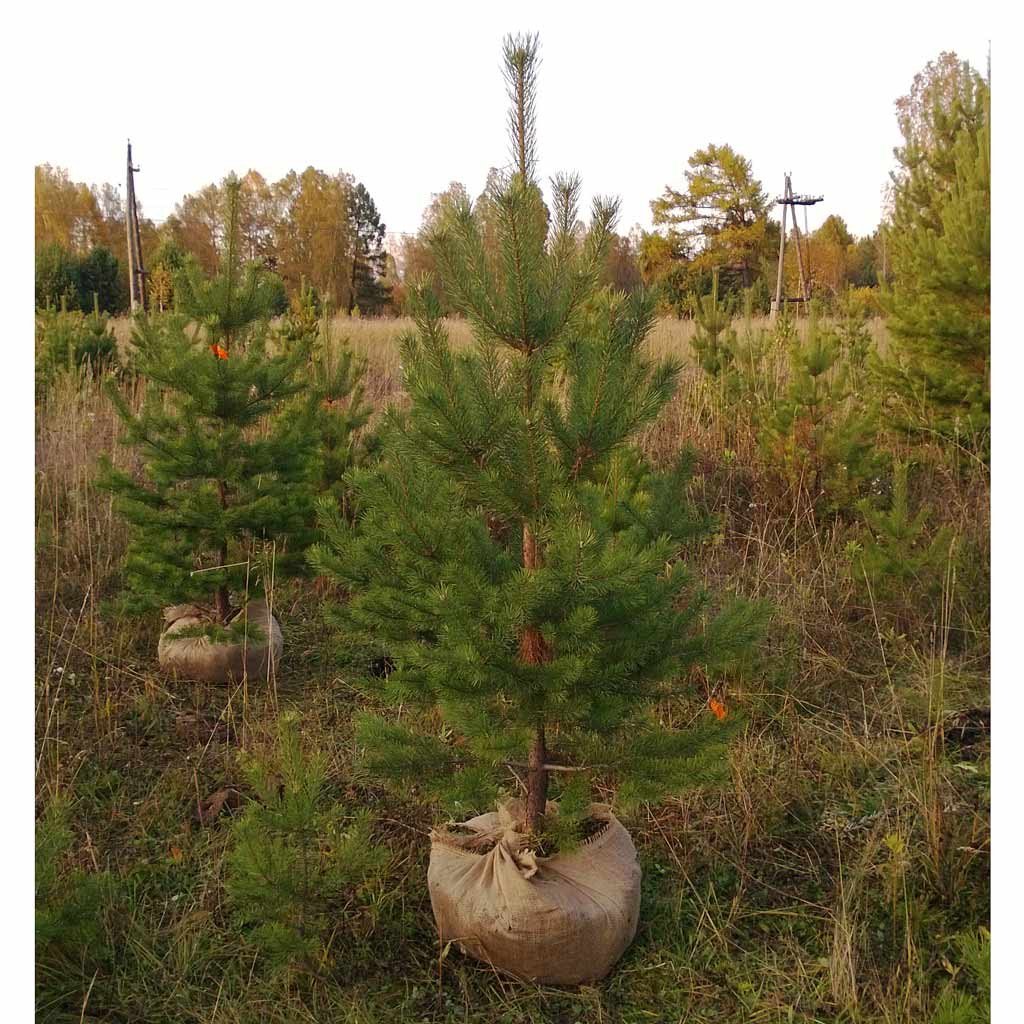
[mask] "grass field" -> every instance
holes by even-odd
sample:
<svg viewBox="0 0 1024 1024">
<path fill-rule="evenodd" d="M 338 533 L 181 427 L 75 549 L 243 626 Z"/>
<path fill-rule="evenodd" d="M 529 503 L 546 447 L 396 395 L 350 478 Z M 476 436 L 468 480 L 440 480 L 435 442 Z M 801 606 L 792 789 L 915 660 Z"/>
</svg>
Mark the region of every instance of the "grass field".
<svg viewBox="0 0 1024 1024">
<path fill-rule="evenodd" d="M 988 704 L 988 472 L 965 451 L 886 440 L 890 452 L 914 458 L 913 496 L 932 507 L 931 529 L 948 528 L 957 553 L 941 577 L 885 598 L 865 586 L 856 558 L 864 527 L 856 513 L 823 514 L 802 480 L 785 479 L 767 461 L 756 427 L 691 362 L 676 399 L 642 442 L 657 459 L 688 443 L 698 454 L 691 499 L 717 516 L 716 531 L 688 555 L 699 577 L 718 590 L 769 599 L 774 613 L 758 657 L 726 682 L 728 704 L 747 724 L 731 755 L 731 781 L 720 791 L 687 793 L 627 819 L 644 867 L 642 915 L 635 942 L 606 982 L 574 991 L 512 983 L 453 950 L 438 948 L 425 883 L 431 808 L 383 790 L 362 774 L 351 744 L 350 714 L 370 700 L 334 651 L 322 617 L 322 583 L 283 584 L 274 595 L 287 646 L 277 678 L 232 689 L 173 682 L 156 668 L 157 619 L 127 620 L 110 611 L 127 534 L 94 479 L 100 453 L 136 470 L 99 382 L 62 376 L 37 407 L 37 807 L 66 804 L 71 838 L 57 858 L 51 900 L 73 900 L 89 878 L 105 880 L 91 905 L 101 932 L 85 953 L 54 955 L 39 964 L 39 1020 L 162 1022 L 691 1022 L 967 1022 L 984 999 L 983 952 L 988 918 L 988 742 L 978 715 Z M 201 820 L 197 811 L 211 795 L 230 788 L 246 798 L 239 757 L 266 745 L 285 709 L 301 712 L 304 736 L 328 755 L 334 789 L 347 806 L 369 806 L 389 867 L 358 905 L 338 906 L 329 954 L 317 974 L 276 975 L 252 952 L 225 899 L 224 869 L 231 810 Z M 377 406 L 403 399 L 397 335 L 410 323 L 345 319 L 333 326 L 369 359 L 368 392 Z M 665 320 L 650 337 L 652 351 L 688 355 L 689 324 Z M 683 723 L 706 707 L 705 680 L 695 678 L 692 697 L 663 708 L 666 718 Z M 764 364 L 763 394 L 775 394 L 787 371 L 780 352 Z M 885 347 L 884 325 L 872 322 L 874 344 Z M 468 340 L 466 325 L 454 324 L 453 338 Z"/>
</svg>

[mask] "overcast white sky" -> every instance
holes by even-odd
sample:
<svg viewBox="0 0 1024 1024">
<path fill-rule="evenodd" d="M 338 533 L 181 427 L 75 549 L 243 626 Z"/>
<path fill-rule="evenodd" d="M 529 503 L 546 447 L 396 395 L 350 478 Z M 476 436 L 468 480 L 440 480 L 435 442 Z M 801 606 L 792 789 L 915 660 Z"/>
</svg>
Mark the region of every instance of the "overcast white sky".
<svg viewBox="0 0 1024 1024">
<path fill-rule="evenodd" d="M 489 167 L 507 162 L 504 88 L 499 66 L 501 38 L 507 31 L 540 31 L 539 145 L 541 173 L 578 170 L 587 193 L 616 193 L 622 200 L 621 230 L 650 225 L 650 202 L 668 182 L 679 187 L 688 155 L 710 142 L 728 143 L 752 160 L 755 173 L 773 197 L 781 189 L 783 171 L 792 170 L 795 190 L 825 194 L 810 223 L 838 212 L 856 234 L 871 232 L 879 219 L 881 196 L 898 139 L 893 103 L 927 61 L 950 48 L 983 71 L 990 38 L 997 83 L 1000 58 L 1019 60 L 994 32 L 988 3 L 762 3 L 584 4 L 520 2 L 494 7 L 481 3 L 242 4 L 183 1 L 172 6 L 113 3 L 44 9 L 47 71 L 34 77 L 29 135 L 32 160 L 66 167 L 75 181 L 124 183 L 124 142 L 130 135 L 140 170 L 136 188 L 146 214 L 161 221 L 182 195 L 235 170 L 257 169 L 270 180 L 305 166 L 349 171 L 368 187 L 390 231 L 415 231 L 431 195 L 457 179 L 478 195 Z M 136 42 L 136 59 L 125 60 L 130 37 Z"/>
</svg>

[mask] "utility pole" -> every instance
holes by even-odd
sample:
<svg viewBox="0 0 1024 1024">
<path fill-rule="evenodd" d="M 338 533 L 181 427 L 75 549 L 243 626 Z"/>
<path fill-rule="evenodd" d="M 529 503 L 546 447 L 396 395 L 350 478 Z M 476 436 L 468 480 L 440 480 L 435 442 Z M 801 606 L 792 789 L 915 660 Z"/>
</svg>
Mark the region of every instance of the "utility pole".
<svg viewBox="0 0 1024 1024">
<path fill-rule="evenodd" d="M 784 177 L 784 188 L 782 196 L 776 198 L 776 204 L 783 207 L 776 294 L 771 310 L 771 319 L 776 317 L 784 302 L 798 301 L 807 304 L 810 298 L 810 265 L 809 232 L 807 228 L 807 207 L 822 201 L 824 197 L 820 195 L 816 196 L 794 194 L 791 182 L 791 175 L 788 171 Z M 792 229 L 794 233 L 800 283 L 800 296 L 793 298 L 783 297 L 787 210 L 792 210 Z M 796 208 L 802 205 L 805 209 L 805 244 L 802 248 Z M 806 249 L 806 275 L 804 267 Z"/>
<path fill-rule="evenodd" d="M 126 224 L 128 248 L 128 263 L 130 294 L 130 307 L 133 312 L 140 308 L 145 309 L 147 304 L 146 293 L 146 273 L 143 261 L 134 184 L 134 174 L 141 170 L 133 165 L 131 144 L 129 139 L 127 147 L 127 179 Z"/>
</svg>

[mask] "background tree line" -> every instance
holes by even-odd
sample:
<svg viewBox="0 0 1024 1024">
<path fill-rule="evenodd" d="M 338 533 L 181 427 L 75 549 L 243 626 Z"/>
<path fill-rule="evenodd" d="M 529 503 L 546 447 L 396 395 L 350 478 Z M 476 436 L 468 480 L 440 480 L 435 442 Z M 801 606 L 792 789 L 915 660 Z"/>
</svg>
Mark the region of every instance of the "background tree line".
<svg viewBox="0 0 1024 1024">
<path fill-rule="evenodd" d="M 456 181 L 430 199 L 417 232 L 392 241 L 393 253 L 385 247 L 386 229 L 370 192 L 350 175 L 307 168 L 270 183 L 254 169 L 241 178 L 241 239 L 246 256 L 279 275 L 282 311 L 305 285 L 335 309 L 372 315 L 405 313 L 407 286 L 422 274 L 437 278 L 427 239 L 447 207 L 471 198 L 465 185 Z M 613 235 L 601 281 L 628 293 L 642 286 L 657 290 L 660 314 L 694 317 L 701 297 L 711 294 L 713 275 L 718 274 L 718 294 L 735 308 L 745 289 L 755 312 L 768 312 L 776 281 L 780 226 L 773 199 L 755 176 L 751 161 L 729 145 L 711 143 L 690 155 L 680 185 L 669 185 L 651 201 L 653 229 Z M 828 306 L 852 288 L 859 289 L 863 311 L 882 312 L 877 289 L 893 284 L 898 268 L 892 256 L 901 218 L 896 197 L 906 192 L 911 174 L 907 164 L 921 148 L 934 150 L 960 124 L 934 123 L 933 108 L 951 110 L 957 97 L 980 76 L 952 53 L 943 53 L 915 77 L 910 93 L 896 101 L 897 117 L 908 146 L 899 148 L 881 222 L 872 234 L 856 238 L 840 214 L 832 214 L 804 240 L 813 295 Z M 92 309 L 94 293 L 102 310 L 114 314 L 127 309 L 127 270 L 124 208 L 118 188 L 73 183 L 62 168 L 36 167 L 36 305 L 65 305 L 70 309 Z M 190 254 L 207 274 L 215 272 L 225 244 L 221 219 L 226 179 L 184 197 L 160 227 L 140 214 L 140 226 L 153 306 L 165 309 L 173 303 L 173 277 Z M 493 167 L 475 204 L 485 226 L 485 243 L 493 253 L 496 246 L 494 196 L 503 172 Z M 799 279 L 795 246 L 787 246 L 784 277 L 787 296 L 797 294 Z M 449 309 L 441 289 L 442 309 Z"/>
<path fill-rule="evenodd" d="M 641 286 L 657 289 L 661 314 L 693 317 L 699 298 L 711 292 L 713 273 L 719 272 L 719 294 L 727 300 L 750 288 L 756 311 L 767 312 L 774 289 L 778 256 L 780 223 L 768 215 L 774 205 L 752 172 L 751 162 L 727 145 L 710 145 L 690 156 L 682 190 L 667 186 L 662 195 L 651 202 L 655 230 L 643 231 L 638 224 L 627 234 L 614 234 L 605 261 L 602 282 L 629 293 Z M 841 216 L 831 215 L 806 241 L 814 293 L 827 302 L 843 294 L 848 287 L 876 288 L 885 277 L 885 224 L 880 225 L 872 235 L 855 239 Z M 422 275 L 437 276 L 427 240 L 446 209 L 471 198 L 465 184 L 453 181 L 445 191 L 434 195 L 424 213 L 419 232 L 405 238 L 397 248 L 397 305 L 401 307 L 405 284 Z M 485 225 L 494 221 L 491 197 L 502 173 L 492 167 L 484 189 L 475 204 Z M 785 276 L 790 295 L 797 293 L 798 273 L 795 249 L 787 247 Z M 496 237 L 493 229 L 485 231 L 485 244 L 493 250 Z"/>
<path fill-rule="evenodd" d="M 240 236 L 245 258 L 273 271 L 279 278 L 282 309 L 305 286 L 336 309 L 374 314 L 390 310 L 394 266 L 384 246 L 386 228 L 367 188 L 343 171 L 332 175 L 309 166 L 302 172 L 292 171 L 274 183 L 252 169 L 240 181 Z M 127 249 L 124 206 L 118 190 L 109 183 L 99 187 L 72 182 L 65 170 L 42 164 L 35 171 L 36 231 L 36 305 L 64 305 L 70 309 L 91 309 L 96 291 L 101 309 L 111 314 L 127 309 Z M 159 228 L 140 211 L 140 228 L 151 302 L 158 309 L 173 305 L 174 275 L 190 256 L 205 273 L 213 274 L 222 259 L 225 241 L 221 214 L 230 177 L 185 196 Z"/>
</svg>

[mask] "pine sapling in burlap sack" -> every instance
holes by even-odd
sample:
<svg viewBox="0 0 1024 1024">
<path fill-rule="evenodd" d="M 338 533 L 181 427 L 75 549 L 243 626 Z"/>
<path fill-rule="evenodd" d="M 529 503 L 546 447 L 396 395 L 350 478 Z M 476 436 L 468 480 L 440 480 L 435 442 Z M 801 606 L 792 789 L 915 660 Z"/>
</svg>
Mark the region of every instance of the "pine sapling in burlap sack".
<svg viewBox="0 0 1024 1024">
<path fill-rule="evenodd" d="M 589 809 L 598 829 L 571 852 L 545 857 L 537 853 L 524 825 L 525 808 L 517 800 L 457 825 L 458 832 L 443 826 L 432 831 L 428 886 L 441 943 L 456 942 L 465 952 L 497 969 L 536 982 L 565 985 L 593 982 L 603 978 L 634 939 L 639 915 L 641 870 L 630 834 L 606 806 L 594 805 Z M 548 814 L 558 812 L 549 804 Z"/>
<path fill-rule="evenodd" d="M 349 643 L 373 647 L 394 666 L 379 682 L 382 701 L 402 708 L 401 722 L 363 715 L 355 733 L 370 772 L 444 806 L 460 821 L 524 790 L 523 805 L 467 822 L 469 831 L 493 833 L 489 850 L 442 829 L 434 835 L 430 888 L 442 938 L 522 978 L 595 981 L 610 968 L 635 933 L 638 872 L 630 838 L 612 816 L 593 833 L 594 782 L 614 792 L 617 812 L 726 774 L 725 739 L 734 723 L 703 710 L 709 669 L 746 647 L 758 631 L 759 609 L 739 601 L 714 614 L 682 562 L 684 547 L 711 524 L 688 503 L 688 460 L 658 470 L 630 443 L 673 398 L 679 364 L 654 361 L 644 343 L 655 319 L 650 296 L 610 293 L 599 286 L 613 235 L 615 203 L 597 201 L 588 231 L 579 231 L 578 179 L 557 178 L 550 210 L 536 181 L 533 120 L 538 42 L 532 37 L 506 40 L 505 61 L 512 102 L 514 173 L 494 179 L 477 209 L 453 196 L 441 206 L 430 242 L 449 307 L 463 313 L 476 344 L 451 346 L 438 300 L 426 287 L 409 290 L 418 332 L 402 339 L 402 362 L 408 409 L 385 420 L 380 471 L 353 474 L 355 524 L 338 511 L 323 515 L 324 543 L 311 549 L 313 565 L 351 595 L 336 619 Z M 687 684 L 697 677 L 701 688 L 686 707 Z M 669 699 L 672 716 L 655 713 Z"/>
<path fill-rule="evenodd" d="M 283 339 L 269 321 L 279 300 L 279 284 L 259 265 L 243 263 L 238 238 L 239 182 L 228 180 L 223 272 L 208 281 L 192 263 L 175 279 L 175 314 L 135 318 L 134 327 L 135 364 L 146 384 L 145 403 L 138 410 L 114 384 L 108 389 L 125 426 L 124 441 L 135 448 L 143 464 L 140 474 L 115 470 L 108 459 L 103 479 L 132 530 L 124 568 L 123 609 L 137 614 L 168 608 L 169 630 L 160 643 L 160 661 L 183 676 L 200 679 L 265 676 L 268 662 L 281 651 L 280 629 L 262 603 L 249 604 L 249 619 L 265 631 L 262 641 L 236 636 L 244 606 L 290 576 L 309 572 L 305 552 L 315 535 L 315 500 L 319 492 L 336 495 L 335 479 L 351 461 L 348 443 L 366 418 L 357 386 L 362 369 L 348 357 L 313 363 L 314 334 L 298 330 Z M 205 623 L 209 638 L 196 635 Z"/>
<path fill-rule="evenodd" d="M 160 666 L 183 678 L 196 681 L 225 682 L 247 678 L 251 680 L 268 679 L 282 656 L 283 643 L 280 627 L 265 599 L 250 601 L 225 627 L 215 628 L 216 615 L 210 609 L 188 604 L 169 607 L 164 612 L 166 627 L 157 646 Z"/>
</svg>

